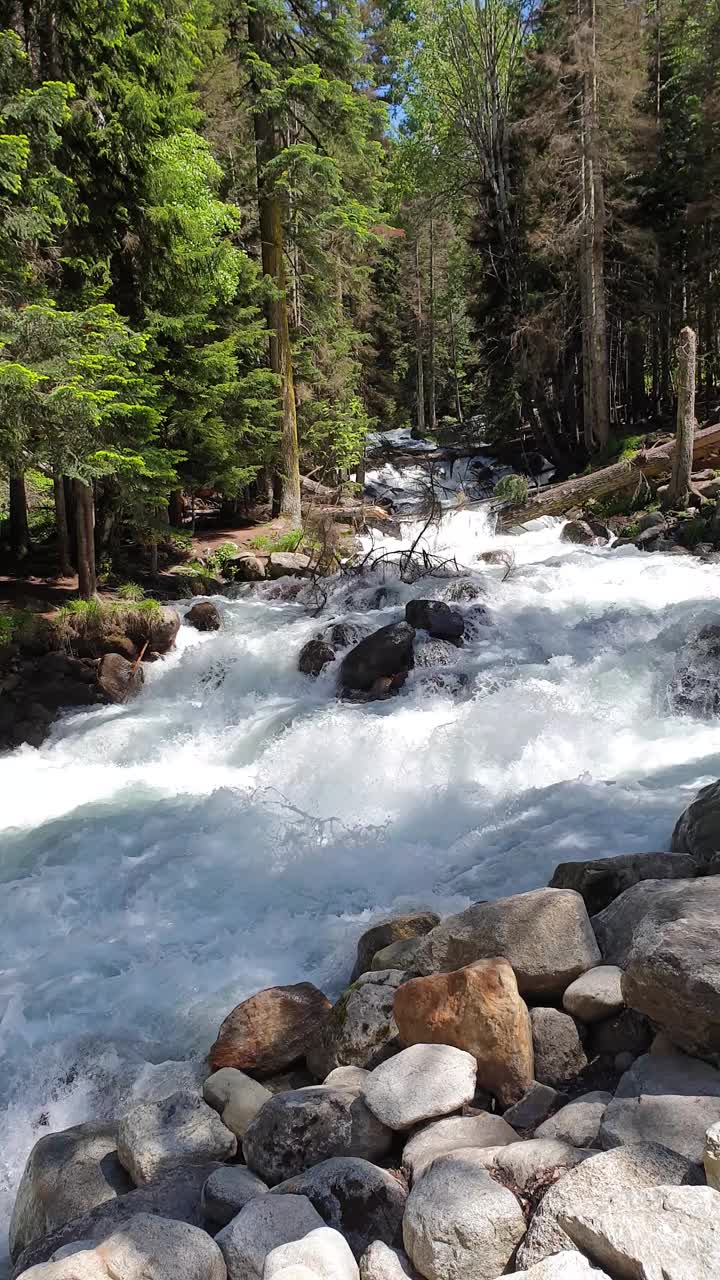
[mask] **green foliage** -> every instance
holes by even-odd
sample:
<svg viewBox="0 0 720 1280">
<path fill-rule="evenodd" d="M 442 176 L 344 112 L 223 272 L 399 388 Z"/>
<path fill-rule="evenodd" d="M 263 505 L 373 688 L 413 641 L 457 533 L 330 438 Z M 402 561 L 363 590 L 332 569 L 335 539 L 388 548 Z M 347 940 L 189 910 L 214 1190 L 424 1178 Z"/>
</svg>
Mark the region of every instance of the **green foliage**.
<svg viewBox="0 0 720 1280">
<path fill-rule="evenodd" d="M 254 539 L 251 544 L 254 549 L 268 555 L 274 552 L 296 552 L 305 540 L 305 532 L 301 529 L 296 529 L 283 534 L 275 535 L 261 535 Z"/>
<path fill-rule="evenodd" d="M 126 602 L 130 602 L 137 603 L 145 600 L 145 590 L 138 584 L 134 582 L 127 582 L 120 585 L 117 589 L 116 593 L 119 600 Z"/>
<path fill-rule="evenodd" d="M 208 569 L 214 574 L 220 575 L 227 564 L 238 556 L 238 548 L 236 544 L 231 542 L 227 542 L 216 548 L 206 559 Z"/>
<path fill-rule="evenodd" d="M 494 497 L 513 506 L 524 506 L 528 500 L 529 488 L 527 477 L 514 474 L 502 477 L 494 487 Z"/>
</svg>

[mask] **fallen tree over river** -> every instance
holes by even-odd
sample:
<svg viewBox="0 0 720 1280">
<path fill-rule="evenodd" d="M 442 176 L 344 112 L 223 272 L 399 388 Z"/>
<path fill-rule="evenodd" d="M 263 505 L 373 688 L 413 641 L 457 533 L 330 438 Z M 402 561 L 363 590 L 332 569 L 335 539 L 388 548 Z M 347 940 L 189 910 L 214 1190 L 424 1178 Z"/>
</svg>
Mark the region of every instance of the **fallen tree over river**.
<svg viewBox="0 0 720 1280">
<path fill-rule="evenodd" d="M 500 523 L 502 527 L 511 527 L 544 515 L 561 515 L 574 508 L 581 508 L 590 500 L 636 488 L 645 480 L 661 480 L 670 477 L 675 446 L 674 438 L 664 444 L 638 453 L 632 458 L 549 487 L 541 491 L 523 507 L 506 508 L 501 514 Z M 696 431 L 693 455 L 693 466 L 704 465 L 720 459 L 720 423 Z"/>
</svg>

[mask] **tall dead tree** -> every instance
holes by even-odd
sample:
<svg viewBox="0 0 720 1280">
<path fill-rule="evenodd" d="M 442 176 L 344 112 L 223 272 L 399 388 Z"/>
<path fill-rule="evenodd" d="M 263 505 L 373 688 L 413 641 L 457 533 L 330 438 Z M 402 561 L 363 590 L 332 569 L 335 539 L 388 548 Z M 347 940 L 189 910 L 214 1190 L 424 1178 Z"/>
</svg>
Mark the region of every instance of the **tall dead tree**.
<svg viewBox="0 0 720 1280">
<path fill-rule="evenodd" d="M 580 112 L 580 174 L 581 196 L 580 287 L 582 315 L 582 340 L 584 434 L 586 447 L 591 450 L 607 446 L 610 432 L 608 351 L 604 267 L 604 246 L 606 218 L 602 164 L 599 135 L 597 17 L 595 0 L 578 0 L 579 42 L 582 64 Z"/>
<path fill-rule="evenodd" d="M 671 477 L 666 500 L 668 507 L 684 510 L 687 506 L 690 498 L 695 432 L 695 398 L 697 347 L 697 335 L 691 327 L 685 327 L 680 332 L 677 350 L 678 356 L 677 428 Z"/>
</svg>

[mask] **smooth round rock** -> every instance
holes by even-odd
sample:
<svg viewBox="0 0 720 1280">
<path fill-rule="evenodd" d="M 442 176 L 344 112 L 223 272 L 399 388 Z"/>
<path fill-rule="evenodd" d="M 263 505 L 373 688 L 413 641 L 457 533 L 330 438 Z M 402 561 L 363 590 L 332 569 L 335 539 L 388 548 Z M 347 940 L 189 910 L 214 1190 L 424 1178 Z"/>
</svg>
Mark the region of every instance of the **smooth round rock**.
<svg viewBox="0 0 720 1280">
<path fill-rule="evenodd" d="M 403 1164 L 410 1172 L 414 1182 L 418 1180 L 435 1159 L 454 1150 L 473 1147 L 482 1148 L 496 1147 L 517 1143 L 518 1135 L 503 1117 L 487 1113 L 474 1116 L 455 1116 L 434 1122 L 421 1129 L 410 1138 L 403 1151 Z"/>
<path fill-rule="evenodd" d="M 390 1132 L 367 1107 L 355 1090 L 317 1086 L 275 1095 L 262 1109 L 248 1127 L 243 1140 L 243 1151 L 247 1165 L 272 1186 L 334 1156 L 355 1156 L 372 1160 L 382 1157 L 389 1149 L 392 1140 Z"/>
<path fill-rule="evenodd" d="M 268 1192 L 267 1184 L 245 1167 L 237 1165 L 228 1165 L 215 1170 L 203 1185 L 201 1196 L 201 1209 L 205 1220 L 218 1227 L 223 1227 L 229 1223 L 249 1201 Z"/>
<path fill-rule="evenodd" d="M 625 1007 L 622 991 L 622 971 L 618 966 L 604 965 L 595 967 L 579 977 L 566 990 L 563 997 L 563 1007 L 567 1012 L 585 1023 L 593 1023 L 613 1016 Z"/>
<path fill-rule="evenodd" d="M 406 1130 L 423 1121 L 450 1114 L 472 1100 L 475 1092 L 477 1075 L 476 1061 L 468 1052 L 448 1046 L 436 1044 L 415 1044 L 374 1069 L 362 1093 L 370 1110 L 383 1124 L 396 1131 Z"/>
<path fill-rule="evenodd" d="M 340 1233 L 329 1227 L 321 1227 L 309 1233 L 301 1239 L 278 1246 L 267 1255 L 262 1280 L 275 1280 L 286 1275 L 289 1267 L 306 1267 L 317 1280 L 358 1280 L 359 1274 L 357 1263 L 346 1241 Z"/>
<path fill-rule="evenodd" d="M 262 1195 L 248 1202 L 240 1212 L 216 1237 L 216 1242 L 221 1250 L 227 1269 L 227 1280 L 262 1280 L 267 1255 L 279 1246 L 302 1238 L 326 1224 L 306 1197 L 295 1195 L 280 1196 Z"/>
</svg>

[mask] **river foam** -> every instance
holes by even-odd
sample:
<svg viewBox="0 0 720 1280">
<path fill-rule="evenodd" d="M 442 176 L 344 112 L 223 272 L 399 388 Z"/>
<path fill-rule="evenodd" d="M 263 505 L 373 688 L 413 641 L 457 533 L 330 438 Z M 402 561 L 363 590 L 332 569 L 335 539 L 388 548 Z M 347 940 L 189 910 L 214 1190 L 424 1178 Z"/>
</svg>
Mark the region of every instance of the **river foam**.
<svg viewBox="0 0 720 1280">
<path fill-rule="evenodd" d="M 337 703 L 331 671 L 314 681 L 297 673 L 297 652 L 321 624 L 347 614 L 380 626 L 401 616 L 407 598 L 445 593 L 449 582 L 435 577 L 407 587 L 387 568 L 367 582 L 336 582 L 321 621 L 268 583 L 233 601 L 219 600 L 226 626 L 214 636 L 183 629 L 176 654 L 152 667 L 139 702 L 67 716 L 41 750 L 24 748 L 0 760 L 0 950 L 0 1029 L 3 1105 L 0 1127 L 0 1189 L 6 1218 L 27 1152 L 41 1133 L 124 1108 L 132 1097 L 159 1096 L 202 1075 L 201 1059 L 227 1009 L 254 989 L 277 982 L 312 980 L 334 994 L 350 972 L 356 937 L 375 913 L 418 905 L 457 910 L 472 899 L 541 886 L 558 860 L 668 848 L 673 822 L 699 785 L 720 775 L 720 730 L 717 723 L 674 717 L 665 694 L 679 644 L 697 626 L 720 617 L 720 573 L 695 559 L 570 546 L 559 541 L 559 523 L 513 538 L 494 538 L 483 514 L 460 510 L 426 537 L 439 556 L 455 556 L 480 588 L 494 625 L 477 625 L 452 670 L 468 679 L 455 693 L 430 686 L 427 668 L 417 668 L 399 698 L 367 705 Z M 476 563 L 482 551 L 511 547 L 515 569 Z M 366 612 L 384 584 L 384 608 Z"/>
</svg>

